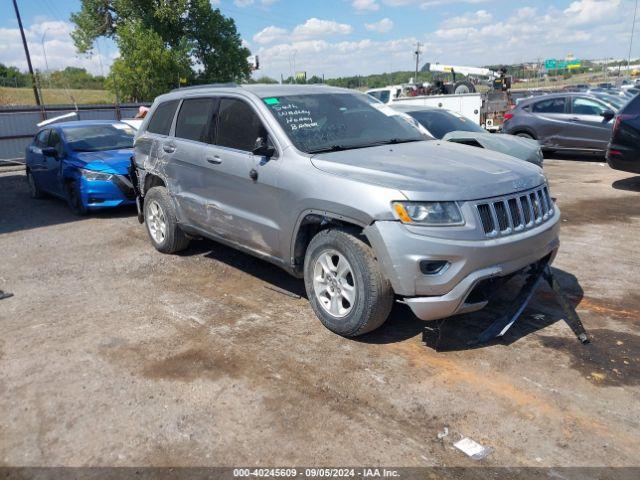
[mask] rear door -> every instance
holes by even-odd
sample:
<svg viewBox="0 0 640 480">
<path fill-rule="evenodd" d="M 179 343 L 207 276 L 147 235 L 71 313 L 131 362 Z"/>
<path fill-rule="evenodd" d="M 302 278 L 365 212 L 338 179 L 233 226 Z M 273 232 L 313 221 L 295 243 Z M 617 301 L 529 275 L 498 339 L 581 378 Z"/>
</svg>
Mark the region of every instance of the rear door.
<svg viewBox="0 0 640 480">
<path fill-rule="evenodd" d="M 179 107 L 173 136 L 171 140 L 174 150 L 166 167 L 167 174 L 172 180 L 174 197 L 187 223 L 209 232 L 214 232 L 214 226 L 222 221 L 217 217 L 219 209 L 215 208 L 217 191 L 221 188 L 217 166 L 216 150 L 213 145 L 217 122 L 219 99 L 214 97 L 195 97 L 184 99 Z"/>
<path fill-rule="evenodd" d="M 529 112 L 534 116 L 534 125 L 532 125 L 536 132 L 539 140 L 544 146 L 549 147 L 570 148 L 571 142 L 571 137 L 570 130 L 572 126 L 571 117 L 569 113 L 566 97 L 555 97 L 551 98 L 543 98 L 527 107 Z"/>
<path fill-rule="evenodd" d="M 47 169 L 46 160 L 41 150 L 47 146 L 48 138 L 50 133 L 50 129 L 44 129 L 37 134 L 32 144 L 28 148 L 26 163 L 33 177 L 38 184 L 38 186 L 44 190 L 47 190 L 45 186 L 45 173 Z"/>
<path fill-rule="evenodd" d="M 160 175 L 166 178 L 166 173 L 164 167 L 168 158 L 172 152 L 170 133 L 179 100 L 172 100 L 159 104 L 151 114 L 151 117 L 144 131 L 135 139 L 135 147 L 136 165 Z"/>
<path fill-rule="evenodd" d="M 571 143 L 574 148 L 605 151 L 611 135 L 612 125 L 612 121 L 605 121 L 602 115 L 608 108 L 605 104 L 595 99 L 587 97 L 580 97 L 576 96 L 571 99 L 571 121 L 573 125 L 570 130 L 571 136 Z"/>
</svg>

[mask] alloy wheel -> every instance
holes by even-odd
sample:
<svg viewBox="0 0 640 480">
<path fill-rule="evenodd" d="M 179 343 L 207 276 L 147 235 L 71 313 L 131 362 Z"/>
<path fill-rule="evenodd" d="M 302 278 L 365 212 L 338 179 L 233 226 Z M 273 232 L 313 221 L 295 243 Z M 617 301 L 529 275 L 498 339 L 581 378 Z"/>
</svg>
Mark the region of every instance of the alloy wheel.
<svg viewBox="0 0 640 480">
<path fill-rule="evenodd" d="M 313 279 L 314 292 L 319 304 L 330 314 L 335 317 L 339 318 L 347 316 L 351 311 L 355 304 L 356 289 L 355 280 L 351 266 L 344 255 L 335 250 L 324 250 L 318 257 L 314 266 Z"/>
</svg>

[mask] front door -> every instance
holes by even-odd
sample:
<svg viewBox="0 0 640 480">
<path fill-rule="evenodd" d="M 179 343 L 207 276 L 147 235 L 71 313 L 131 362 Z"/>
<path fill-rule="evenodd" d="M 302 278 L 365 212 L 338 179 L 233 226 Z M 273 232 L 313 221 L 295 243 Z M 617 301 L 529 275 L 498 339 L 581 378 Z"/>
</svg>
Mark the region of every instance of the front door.
<svg viewBox="0 0 640 480">
<path fill-rule="evenodd" d="M 572 126 L 569 131 L 572 138 L 572 144 L 575 148 L 605 151 L 612 132 L 612 125 L 611 121 L 606 121 L 603 117 L 604 112 L 608 109 L 605 104 L 601 103 L 597 100 L 585 97 L 573 97 L 571 104 L 571 118 Z"/>
<path fill-rule="evenodd" d="M 52 129 L 48 139 L 47 146 L 55 149 L 56 153 L 56 156 L 50 155 L 45 155 L 44 157 L 46 169 L 43 173 L 43 187 L 48 191 L 56 195 L 63 195 L 62 166 L 65 156 L 64 148 L 61 137 L 59 133 L 56 129 Z"/>
<path fill-rule="evenodd" d="M 27 165 L 38 187 L 47 192 L 45 181 L 47 167 L 46 159 L 42 152 L 42 149 L 47 147 L 50 130 L 46 129 L 38 133 L 33 142 L 28 148 L 29 152 L 28 153 Z"/>
<path fill-rule="evenodd" d="M 279 203 L 278 176 L 279 163 L 276 157 L 269 158 L 254 156 L 252 152 L 258 138 L 268 138 L 268 131 L 256 110 L 245 100 L 238 98 L 222 98 L 220 102 L 216 137 L 213 167 L 217 173 L 217 188 L 213 191 L 215 195 L 214 202 L 217 211 L 215 228 L 217 233 L 228 237 L 255 251 L 268 255 L 277 256 L 280 226 L 278 222 Z"/>
</svg>

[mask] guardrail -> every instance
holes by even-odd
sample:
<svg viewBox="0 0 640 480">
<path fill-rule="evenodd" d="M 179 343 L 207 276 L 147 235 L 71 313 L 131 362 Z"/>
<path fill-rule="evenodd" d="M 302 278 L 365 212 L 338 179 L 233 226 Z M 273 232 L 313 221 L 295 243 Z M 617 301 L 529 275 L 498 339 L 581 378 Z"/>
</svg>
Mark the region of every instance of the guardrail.
<svg viewBox="0 0 640 480">
<path fill-rule="evenodd" d="M 23 158 L 25 149 L 35 134 L 38 128 L 36 124 L 42 121 L 40 108 L 36 106 L 2 106 L 0 110 L 0 161 L 17 161 Z M 124 118 L 132 118 L 137 114 L 139 106 L 143 105 L 147 106 L 150 104 L 105 104 L 101 105 L 49 105 L 45 107 L 45 114 L 48 119 L 68 113 L 75 112 L 78 120 L 118 120 Z"/>
</svg>

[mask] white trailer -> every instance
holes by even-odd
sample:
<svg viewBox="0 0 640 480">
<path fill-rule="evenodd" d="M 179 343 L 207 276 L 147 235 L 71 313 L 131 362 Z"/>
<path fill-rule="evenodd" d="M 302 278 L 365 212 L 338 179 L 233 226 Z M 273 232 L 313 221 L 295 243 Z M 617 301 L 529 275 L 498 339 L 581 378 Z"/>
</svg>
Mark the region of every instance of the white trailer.
<svg viewBox="0 0 640 480">
<path fill-rule="evenodd" d="M 435 108 L 441 108 L 455 112 L 490 130 L 492 129 L 492 125 L 483 125 L 481 120 L 481 115 L 483 104 L 483 99 L 482 94 L 478 93 L 439 95 L 409 96 L 402 96 L 402 86 L 389 86 L 389 87 L 373 89 L 366 92 L 368 94 L 386 104 L 427 106 Z"/>
</svg>

